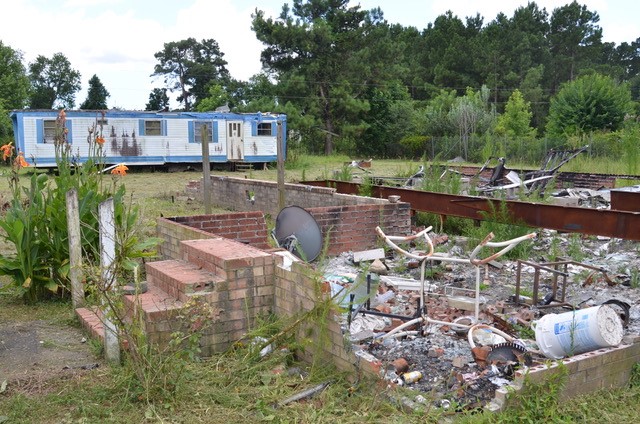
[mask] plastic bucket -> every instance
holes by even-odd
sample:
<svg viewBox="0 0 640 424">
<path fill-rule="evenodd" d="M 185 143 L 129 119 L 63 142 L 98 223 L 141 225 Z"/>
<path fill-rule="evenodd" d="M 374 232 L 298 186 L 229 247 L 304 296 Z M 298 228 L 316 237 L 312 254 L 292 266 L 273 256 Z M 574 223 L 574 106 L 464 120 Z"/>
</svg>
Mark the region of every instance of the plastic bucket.
<svg viewBox="0 0 640 424">
<path fill-rule="evenodd" d="M 612 347 L 620 344 L 623 337 L 623 325 L 620 318 L 613 308 L 606 305 L 593 307 L 560 314 L 548 314 L 533 323 L 536 341 L 541 352 L 550 359 L 557 359 L 590 351 L 605 347 Z"/>
</svg>

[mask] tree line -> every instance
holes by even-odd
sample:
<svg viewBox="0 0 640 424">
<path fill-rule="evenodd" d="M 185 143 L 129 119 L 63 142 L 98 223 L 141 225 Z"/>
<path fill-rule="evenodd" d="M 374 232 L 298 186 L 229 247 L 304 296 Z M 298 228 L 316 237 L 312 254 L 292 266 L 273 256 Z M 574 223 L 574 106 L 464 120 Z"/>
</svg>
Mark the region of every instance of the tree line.
<svg viewBox="0 0 640 424">
<path fill-rule="evenodd" d="M 447 158 L 458 155 L 470 161 L 501 155 L 532 161 L 539 159 L 547 148 L 593 142 L 593 153 L 613 154 L 629 144 L 627 139 L 637 134 L 637 107 L 640 96 L 640 39 L 619 44 L 604 42 L 598 13 L 575 1 L 549 11 L 532 2 L 515 10 L 511 16 L 501 13 L 488 23 L 479 14 L 462 19 L 448 11 L 422 29 L 387 23 L 381 9 L 364 10 L 344 0 L 296 0 L 284 4 L 278 17 L 269 17 L 257 8 L 252 15 L 252 28 L 258 40 L 265 44 L 261 54 L 262 72 L 245 81 L 235 80 L 229 73 L 224 55 L 214 39 L 169 41 L 154 55 L 157 61 L 151 76 L 161 78 L 165 86 L 151 91 L 146 110 L 163 110 L 169 107 L 169 93 L 176 93 L 181 110 L 210 110 L 226 105 L 233 111 L 266 111 L 287 113 L 291 145 L 312 153 L 341 153 L 375 157 L 422 156 Z M 0 43 L 0 109 L 75 107 L 74 95 L 80 88 L 80 76 L 60 52 L 51 58 L 39 57 L 27 67 L 23 66 L 20 52 Z M 80 108 L 105 109 L 108 92 L 95 74 L 86 99 Z"/>
</svg>

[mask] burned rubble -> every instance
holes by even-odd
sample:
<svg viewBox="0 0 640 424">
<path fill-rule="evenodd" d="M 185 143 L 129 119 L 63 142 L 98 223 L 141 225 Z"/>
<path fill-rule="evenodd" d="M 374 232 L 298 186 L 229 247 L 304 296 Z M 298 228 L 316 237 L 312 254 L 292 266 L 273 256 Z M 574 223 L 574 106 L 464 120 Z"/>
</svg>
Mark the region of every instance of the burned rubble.
<svg viewBox="0 0 640 424">
<path fill-rule="evenodd" d="M 587 350 L 621 343 L 622 334 L 640 334 L 640 275 L 637 243 L 602 237 L 582 237 L 543 229 L 534 240 L 519 241 L 531 244 L 530 257 L 527 261 L 508 260 L 496 254 L 505 251 L 504 243 L 494 243 L 494 247 L 473 262 L 479 248 L 468 250 L 466 239 L 430 233 L 425 237 L 436 246 L 435 250 L 414 236 L 392 241 L 399 248 L 377 249 L 367 252 L 346 252 L 326 262 L 323 267 L 324 276 L 342 310 L 342 327 L 357 357 L 381 361 L 380 375 L 390 387 L 402 387 L 410 390 L 407 398 L 415 404 L 424 403 L 445 409 L 466 410 L 485 406 L 492 400 L 496 389 L 512 383 L 514 372 L 549 360 L 578 353 L 581 347 Z M 575 317 L 574 311 L 584 311 L 592 322 L 580 321 L 572 332 L 585 325 L 595 327 L 604 325 L 598 346 L 592 347 L 588 342 L 571 352 L 559 351 L 556 336 L 542 335 L 541 323 L 552 320 L 558 329 L 558 318 L 568 313 Z M 549 342 L 549 336 L 553 346 L 539 346 L 537 340 Z M 421 261 L 427 254 L 435 259 Z"/>
</svg>

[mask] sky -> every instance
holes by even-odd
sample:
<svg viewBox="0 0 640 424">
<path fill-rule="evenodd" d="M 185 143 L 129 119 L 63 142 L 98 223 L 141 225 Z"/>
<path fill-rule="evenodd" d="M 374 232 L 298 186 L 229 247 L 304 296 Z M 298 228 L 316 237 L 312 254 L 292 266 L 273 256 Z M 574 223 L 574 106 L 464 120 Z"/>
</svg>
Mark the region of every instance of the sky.
<svg viewBox="0 0 640 424">
<path fill-rule="evenodd" d="M 85 99 L 89 80 L 95 73 L 109 92 L 108 107 L 143 111 L 153 88 L 164 88 L 162 78 L 151 78 L 156 61 L 153 54 L 162 50 L 165 43 L 193 37 L 199 40 L 212 38 L 217 41 L 233 78 L 245 81 L 260 71 L 260 53 L 263 47 L 251 29 L 251 15 L 257 8 L 264 11 L 266 17 L 278 17 L 284 3 L 293 4 L 291 0 L 40 0 L 12 0 L 10 13 L 5 12 L 0 27 L 0 39 L 2 43 L 22 52 L 25 66 L 34 61 L 39 54 L 49 58 L 59 52 L 65 55 L 73 68 L 81 73 L 82 90 L 75 96 L 77 108 Z M 439 16 L 450 10 L 461 19 L 478 14 L 484 17 L 485 24 L 493 20 L 500 11 L 510 18 L 517 7 L 526 6 L 527 1 L 513 0 L 351 0 L 351 5 L 359 4 L 364 9 L 381 8 L 388 23 L 424 29 Z M 631 42 L 640 37 L 640 3 L 636 0 L 582 0 L 589 10 L 599 13 L 604 42 Z M 568 4 L 570 0 L 537 0 L 538 7 L 546 8 L 549 15 L 555 8 Z M 174 100 L 178 93 L 170 94 L 173 108 L 178 106 Z"/>
</svg>

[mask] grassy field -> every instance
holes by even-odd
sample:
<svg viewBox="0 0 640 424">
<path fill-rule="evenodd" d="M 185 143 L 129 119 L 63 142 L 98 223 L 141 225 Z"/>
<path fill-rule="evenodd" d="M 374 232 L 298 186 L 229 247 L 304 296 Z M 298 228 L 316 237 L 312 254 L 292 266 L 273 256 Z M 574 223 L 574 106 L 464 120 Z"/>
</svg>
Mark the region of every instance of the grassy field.
<svg viewBox="0 0 640 424">
<path fill-rule="evenodd" d="M 135 376 L 132 364 L 114 367 L 104 365 L 96 369 L 67 375 L 54 374 L 39 381 L 0 382 L 0 423 L 116 423 L 149 422 L 184 423 L 242 423 L 265 422 L 308 423 L 380 423 L 451 422 L 483 423 L 496 422 L 557 422 L 568 423 L 637 422 L 640 417 L 640 370 L 636 371 L 631 387 L 619 390 L 606 391 L 560 403 L 554 395 L 562 380 L 535 387 L 519 401 L 519 406 L 499 414 L 477 413 L 453 413 L 427 407 L 420 411 L 407 411 L 390 399 L 397 393 L 378 381 L 360 380 L 338 373 L 326 364 L 298 364 L 284 350 L 262 358 L 247 345 L 241 345 L 230 352 L 200 361 L 182 361 L 177 364 L 183 372 L 169 391 L 154 391 L 141 387 Z M 186 196 L 184 189 L 188 181 L 201 178 L 200 172 L 133 172 L 123 178 L 133 202 L 141 207 L 145 233 L 154 234 L 154 222 L 158 216 L 182 216 L 204 213 L 201 201 Z M 12 291 L 0 292 L 0 324 L 41 319 L 61 327 L 77 325 L 69 301 L 42 302 L 34 306 L 24 306 Z M 347 157 L 311 157 L 303 156 L 286 173 L 286 182 L 332 178 L 335 172 L 342 172 Z M 416 171 L 420 163 L 408 161 L 374 161 L 372 170 L 376 175 L 407 176 Z M 294 394 L 324 382 L 330 382 L 326 389 L 310 399 L 278 407 L 278 403 Z M 213 170 L 213 174 L 272 180 L 276 180 L 276 169 L 236 173 Z M 275 322 L 256 329 L 272 332 L 288 323 Z M 0 193 L 6 193 L 6 178 L 0 178 Z"/>
</svg>

